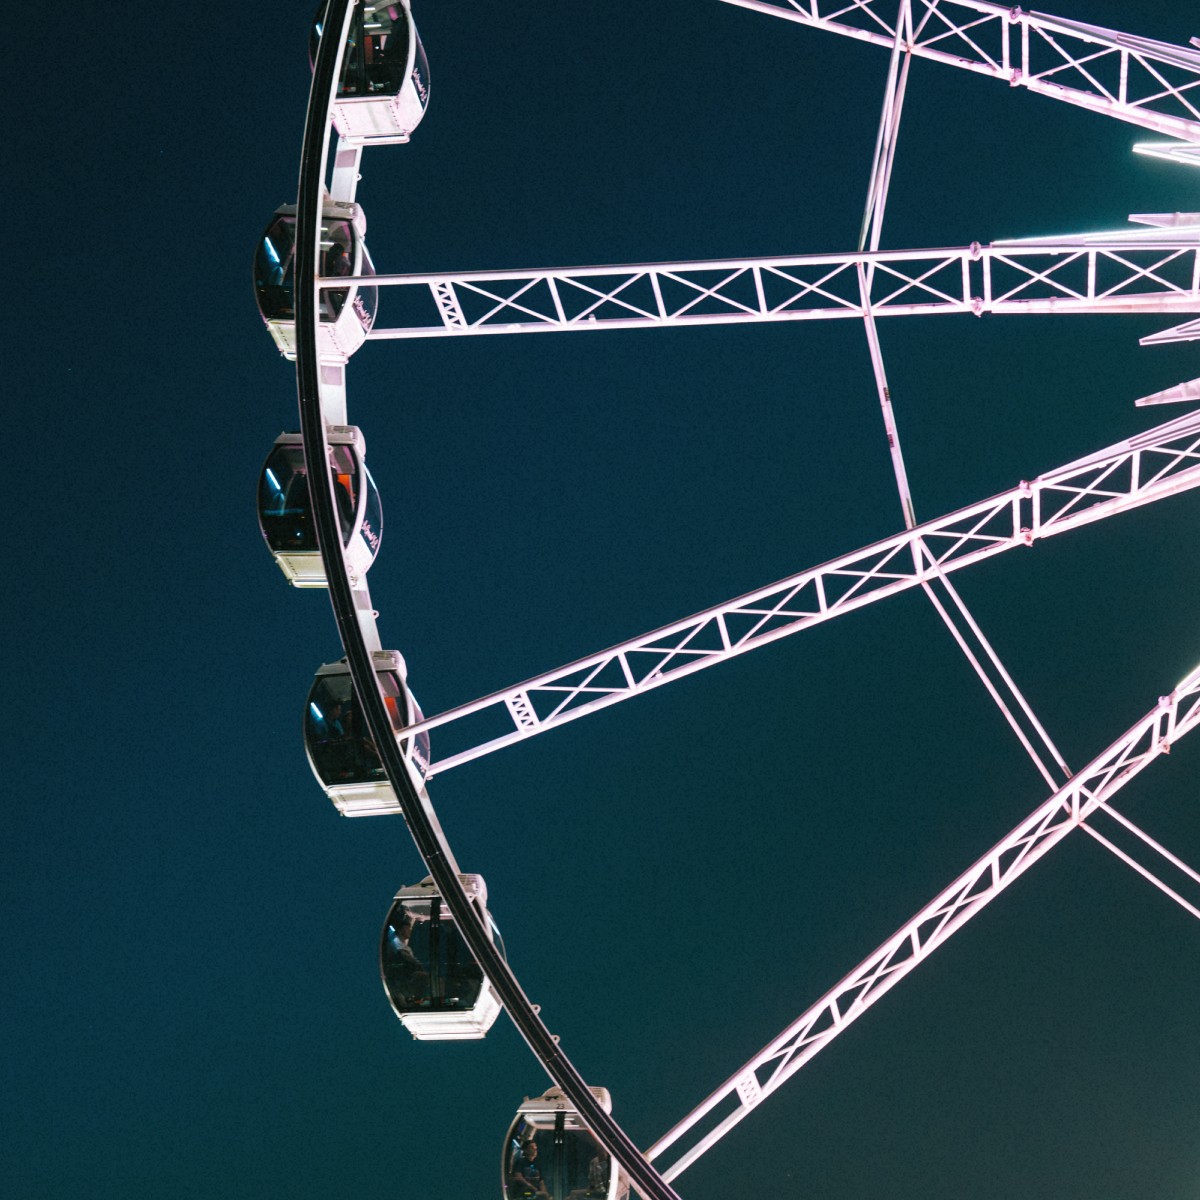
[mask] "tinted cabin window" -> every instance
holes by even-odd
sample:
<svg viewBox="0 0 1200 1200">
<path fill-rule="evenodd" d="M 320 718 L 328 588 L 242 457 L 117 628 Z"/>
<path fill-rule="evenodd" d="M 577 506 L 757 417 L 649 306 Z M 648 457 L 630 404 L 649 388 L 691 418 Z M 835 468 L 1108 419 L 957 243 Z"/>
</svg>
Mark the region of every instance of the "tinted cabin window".
<svg viewBox="0 0 1200 1200">
<path fill-rule="evenodd" d="M 542 1180 L 552 1200 L 603 1200 L 607 1195 L 612 1164 L 611 1159 L 586 1129 L 543 1127 L 543 1121 L 552 1122 L 555 1116 L 548 1114 L 535 1126 L 520 1116 L 510 1131 L 506 1151 L 505 1179 L 507 1200 L 528 1200 L 538 1194 L 538 1183 Z M 536 1153 L 530 1150 L 536 1144 Z"/>
<path fill-rule="evenodd" d="M 314 552 L 318 549 L 308 488 L 303 445 L 278 445 L 268 458 L 260 478 L 259 495 L 260 526 L 270 548 L 279 553 Z M 330 446 L 331 469 L 335 484 L 334 492 L 343 542 L 348 540 L 354 527 L 361 476 L 358 463 L 351 446 Z M 376 513 L 376 529 L 381 528 L 381 517 Z M 374 495 L 374 508 L 378 511 L 378 496 Z"/>
<path fill-rule="evenodd" d="M 381 542 L 383 521 L 380 497 L 369 471 L 364 467 L 366 477 L 367 491 L 366 503 L 359 535 L 369 547 L 373 559 L 377 553 Z"/>
<path fill-rule="evenodd" d="M 355 314 L 362 325 L 368 331 L 372 328 L 377 308 L 378 287 L 361 284 L 357 288 L 353 304 Z M 363 244 L 360 264 L 358 270 L 359 276 L 370 276 L 376 273 L 367 248 Z"/>
<path fill-rule="evenodd" d="M 270 550 L 281 553 L 312 552 L 317 550 L 317 545 L 302 446 L 276 446 L 268 458 L 260 478 L 259 495 L 260 525 Z"/>
<path fill-rule="evenodd" d="M 292 277 L 295 239 L 295 219 L 291 217 L 277 217 L 269 227 L 260 242 L 255 256 L 255 282 L 258 304 L 263 316 L 268 319 L 294 319 L 294 302 Z"/>
<path fill-rule="evenodd" d="M 428 62 L 422 43 L 418 35 L 416 42 L 416 51 L 414 65 L 412 74 L 413 82 L 423 109 L 427 108 L 429 93 L 429 84 L 430 76 Z"/>
<path fill-rule="evenodd" d="M 305 717 L 306 745 L 318 775 L 326 786 L 385 781 L 386 776 L 374 745 L 366 728 L 350 676 L 348 672 L 319 677 L 311 691 Z"/>
<path fill-rule="evenodd" d="M 260 311 L 267 320 L 295 320 L 294 285 L 295 234 L 296 217 L 283 214 L 275 218 L 261 240 L 256 252 L 254 270 L 256 294 Z M 327 278 L 354 275 L 355 238 L 351 222 L 343 220 L 323 220 L 321 230 L 321 260 L 318 267 L 319 274 Z M 340 314 L 349 294 L 349 289 L 334 289 L 321 292 L 320 315 L 321 321 L 333 321 Z"/>
<path fill-rule="evenodd" d="M 386 774 L 366 725 L 348 670 L 318 677 L 311 690 L 305 716 L 305 744 L 319 777 L 327 787 L 360 783 L 386 782 Z M 398 730 L 408 723 L 408 712 L 403 685 L 395 671 L 382 671 L 377 674 L 393 729 Z M 423 769 L 428 767 L 428 734 L 417 734 L 416 758 Z M 413 719 L 420 719 L 420 710 L 414 704 Z"/>
<path fill-rule="evenodd" d="M 398 1012 L 450 1012 L 471 1010 L 479 999 L 483 976 L 454 922 L 442 913 L 440 899 L 436 899 L 421 912 L 397 901 L 390 912 L 383 931 L 380 954 L 383 979 L 390 999 Z"/>
<path fill-rule="evenodd" d="M 342 71 L 338 91 L 338 98 L 378 95 L 382 96 L 398 94 L 404 82 L 409 48 L 409 18 L 400 4 L 365 3 L 353 11 L 343 57 Z M 315 61 L 317 46 L 323 31 L 320 21 L 321 11 L 310 41 L 310 60 Z"/>
</svg>

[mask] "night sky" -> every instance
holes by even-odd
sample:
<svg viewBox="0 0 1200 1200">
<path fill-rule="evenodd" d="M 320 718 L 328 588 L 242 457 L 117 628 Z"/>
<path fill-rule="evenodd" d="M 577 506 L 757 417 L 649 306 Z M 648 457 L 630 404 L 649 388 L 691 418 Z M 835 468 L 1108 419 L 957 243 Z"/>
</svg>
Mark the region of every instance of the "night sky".
<svg viewBox="0 0 1200 1200">
<path fill-rule="evenodd" d="M 254 243 L 276 205 L 295 199 L 312 6 L 215 3 L 79 11 L 31 25 L 10 68 L 10 244 L 19 246 L 8 285 L 8 410 L 21 464 L 8 470 L 6 803 L 2 806 L 5 1084 L 0 1094 L 0 1191 L 17 1198 L 498 1200 L 501 1141 L 517 1104 L 548 1081 L 504 1016 L 483 1043 L 415 1043 L 391 1013 L 377 977 L 377 935 L 395 889 L 425 874 L 400 819 L 341 820 L 309 772 L 299 726 L 312 671 L 341 654 L 326 593 L 291 591 L 263 546 L 253 514 L 258 470 L 275 436 L 297 426 L 294 375 L 260 325 L 249 279 Z M 483 874 L 518 978 L 587 1080 L 611 1089 L 617 1117 L 641 1146 L 652 1142 L 1046 797 L 1046 788 L 921 593 L 911 591 L 443 775 L 430 790 L 462 868 Z M 350 419 L 362 427 L 385 509 L 384 547 L 369 580 L 386 644 L 403 652 L 422 708 L 433 714 L 896 532 L 902 525 L 860 321 L 370 343 L 349 366 Z M 587 3 L 424 0 L 415 10 L 433 74 L 430 111 L 409 146 L 367 150 L 360 194 L 380 271 L 560 266 L 854 249 L 888 60 L 882 50 L 706 0 Z M 1200 924 L 1088 839 L 1073 834 L 677 1182 L 685 1200 L 1016 1200 L 1194 1200 L 1200 1193 Z M 1137 339 L 1182 317 L 943 317 L 880 322 L 917 516 L 931 519 L 1180 413 L 1133 407 L 1134 398 L 1198 375 L 1194 345 L 1139 349 Z M 1200 660 L 1200 496 L 1192 492 L 966 569 L 954 581 L 1075 770 L 1105 748 Z M 883 247 L 929 247 L 1120 226 L 1128 213 L 1200 209 L 1196 170 L 1131 155 L 1143 131 L 967 73 L 913 63 Z M 1122 791 L 1116 806 L 1189 862 L 1200 864 L 1200 740 L 1191 740 Z M 1177 0 L 1057 0 L 1058 14 L 1180 43 L 1200 32 L 1200 11 Z"/>
</svg>

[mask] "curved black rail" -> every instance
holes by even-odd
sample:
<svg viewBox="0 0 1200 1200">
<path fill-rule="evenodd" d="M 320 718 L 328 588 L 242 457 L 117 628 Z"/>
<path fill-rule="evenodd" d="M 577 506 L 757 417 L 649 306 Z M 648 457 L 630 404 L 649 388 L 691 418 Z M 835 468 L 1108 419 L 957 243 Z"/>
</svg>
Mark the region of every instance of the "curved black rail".
<svg viewBox="0 0 1200 1200">
<path fill-rule="evenodd" d="M 462 889 L 447 850 L 414 789 L 392 727 L 356 615 L 353 593 L 347 576 L 327 459 L 326 431 L 320 405 L 317 324 L 316 264 L 329 134 L 329 111 L 339 70 L 342 45 L 352 0 L 328 0 L 306 118 L 299 175 L 295 272 L 296 355 L 299 409 L 314 520 L 333 610 L 354 683 L 366 721 L 417 848 L 477 962 L 502 1000 L 504 1008 L 554 1083 L 559 1086 L 593 1134 L 620 1165 L 637 1191 L 648 1200 L 679 1200 L 674 1190 L 645 1159 L 614 1119 L 602 1109 L 581 1076 L 541 1021 L 489 934 L 480 913 Z"/>
</svg>

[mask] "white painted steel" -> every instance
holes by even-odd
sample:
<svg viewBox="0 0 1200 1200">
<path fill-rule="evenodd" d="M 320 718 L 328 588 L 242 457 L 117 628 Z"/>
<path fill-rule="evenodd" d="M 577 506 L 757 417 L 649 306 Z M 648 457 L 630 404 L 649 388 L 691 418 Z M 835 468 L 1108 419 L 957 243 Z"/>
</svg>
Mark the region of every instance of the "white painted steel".
<svg viewBox="0 0 1200 1200">
<path fill-rule="evenodd" d="M 1200 145 L 1185 141 L 1159 143 L 1137 143 L 1133 148 L 1136 153 L 1193 166 L 1200 165 Z"/>
<path fill-rule="evenodd" d="M 974 671 L 1050 787 L 1070 776 L 1069 768 L 948 577 L 934 563 L 934 576 L 922 583 L 922 589 Z M 901 34 L 893 44 L 858 249 L 879 250 L 908 73 L 913 57 L 907 48 L 913 41 L 911 0 L 900 0 L 896 25 Z M 868 263 L 858 265 L 860 300 L 864 309 L 864 326 L 896 487 L 906 528 L 912 528 L 917 520 L 875 316 L 871 308 L 874 266 Z M 1052 770 L 1055 764 L 1062 772 L 1061 778 Z"/>
<path fill-rule="evenodd" d="M 1085 822 L 1081 830 L 1101 845 L 1111 854 L 1172 900 L 1185 911 L 1191 913 L 1193 917 L 1200 918 L 1200 909 L 1180 895 L 1176 890 L 1165 883 L 1152 871 L 1120 847 L 1115 845 L 1101 833 Z M 1141 831 L 1130 824 L 1139 836 L 1150 842 Z M 1185 865 L 1184 869 L 1190 876 L 1196 873 Z"/>
<path fill-rule="evenodd" d="M 847 255 L 813 255 L 559 269 L 396 275 L 318 281 L 318 288 L 364 284 L 405 289 L 425 306 L 429 319 L 369 333 L 375 339 L 657 327 L 856 317 L 864 321 L 905 519 L 905 532 L 560 669 L 408 727 L 399 737 L 491 712 L 508 725 L 508 732 L 435 761 L 431 775 L 918 584 L 926 591 L 1054 792 L 1045 803 L 657 1143 L 646 1157 L 682 1149 L 663 1176 L 672 1180 L 969 919 L 1155 757 L 1200 721 L 1200 668 L 1085 770 L 1058 783 L 1070 770 L 948 580 L 950 570 L 1200 485 L 1200 412 L 1167 423 L 935 521 L 917 526 L 878 338 L 876 317 L 952 313 L 1200 312 L 1200 231 L 1192 214 L 1142 214 L 1130 218 L 1147 228 L 935 250 L 878 250 L 909 64 L 919 56 L 980 73 L 1183 140 L 1137 147 L 1144 153 L 1200 165 L 1200 53 L 977 0 L 723 0 L 890 48 L 893 53 L 858 252 Z M 346 424 L 344 371 L 332 363 L 322 370 L 321 409 L 328 424 Z M 339 148 L 330 183 L 334 200 L 354 201 L 362 147 Z M 369 650 L 380 649 L 376 618 L 364 580 L 354 588 L 356 615 Z M 1144 342 L 1200 338 L 1200 321 L 1189 321 Z M 417 801 L 442 840 L 428 795 L 421 787 Z M 1186 907 L 1186 901 L 1131 863 Z"/>
<path fill-rule="evenodd" d="M 1200 485 L 1200 411 L 1185 415 L 967 507 L 613 647 L 407 727 L 404 733 L 443 727 L 487 710 L 508 725 L 508 732 L 431 762 L 430 776 L 719 663 L 967 565 Z"/>
<path fill-rule="evenodd" d="M 1145 346 L 1187 341 L 1200 340 L 1200 319 L 1186 322 L 1140 339 L 1139 344 Z"/>
<path fill-rule="evenodd" d="M 1065 235 L 1058 238 L 946 249 L 866 251 L 837 255 L 810 255 L 483 272 L 392 275 L 322 281 L 328 287 L 360 283 L 407 290 L 426 313 L 409 324 L 372 328 L 369 339 L 576 331 L 823 319 L 950 314 L 1198 312 L 1200 308 L 1200 230 L 1140 229 L 1103 235 Z M 865 297 L 859 279 L 865 267 L 869 285 Z"/>
<path fill-rule="evenodd" d="M 1132 833 L 1157 854 L 1190 878 L 1194 882 L 1200 885 L 1200 873 L 1171 852 L 1122 814 L 1107 804 L 1102 811 L 1106 815 Z"/>
<path fill-rule="evenodd" d="M 1173 403 L 1200 402 L 1200 379 L 1195 379 L 1159 391 L 1135 400 L 1135 405 L 1140 407 Z"/>
<path fill-rule="evenodd" d="M 945 573 L 932 563 L 937 578 L 922 583 L 924 591 L 1023 747 L 1048 785 L 1053 789 L 1072 774 L 1061 754 Z M 928 550 L 921 551 L 928 558 Z"/>
<path fill-rule="evenodd" d="M 694 1140 L 661 1174 L 672 1181 L 961 927 L 1160 754 L 1168 753 L 1172 745 L 1200 722 L 1200 666 L 1138 722 L 948 886 L 646 1152 L 652 1162 L 708 1118 L 720 1117 L 716 1125 Z"/>
<path fill-rule="evenodd" d="M 1179 46 L 981 0 L 912 0 L 912 35 L 897 21 L 897 0 L 722 0 L 729 4 L 887 47 L 896 44 L 898 25 L 905 46 L 913 55 L 988 76 L 1028 90 L 1187 141 L 1200 142 L 1200 54 L 1194 46 Z"/>
</svg>

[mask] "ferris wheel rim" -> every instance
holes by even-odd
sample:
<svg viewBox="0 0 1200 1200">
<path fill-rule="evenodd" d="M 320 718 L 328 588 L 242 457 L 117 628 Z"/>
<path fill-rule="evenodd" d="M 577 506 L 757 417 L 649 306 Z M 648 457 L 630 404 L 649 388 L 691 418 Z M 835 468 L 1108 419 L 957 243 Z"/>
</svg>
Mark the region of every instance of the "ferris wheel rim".
<svg viewBox="0 0 1200 1200">
<path fill-rule="evenodd" d="M 543 1023 L 490 936 L 485 919 L 464 890 L 448 844 L 435 821 L 427 792 L 419 797 L 393 733 L 368 648 L 359 625 L 351 581 L 345 560 L 327 462 L 326 426 L 321 404 L 321 374 L 317 344 L 320 317 L 316 269 L 319 258 L 320 221 L 330 140 L 330 111 L 336 96 L 345 38 L 354 0 L 326 0 L 324 29 L 341 29 L 339 38 L 323 37 L 317 50 L 303 136 L 297 198 L 297 244 L 295 265 L 297 394 L 315 528 L 335 617 L 353 682 L 387 777 L 400 800 L 405 822 L 420 856 L 451 911 L 464 939 L 530 1049 L 591 1131 L 647 1200 L 679 1200 L 674 1190 L 647 1161 L 618 1123 L 606 1112 Z"/>
<path fill-rule="evenodd" d="M 361 600 L 365 585 L 355 579 L 342 556 L 341 538 L 323 527 L 322 516 L 334 512 L 330 503 L 320 368 L 316 351 L 318 300 L 321 287 L 344 286 L 346 279 L 318 281 L 315 272 L 320 253 L 316 240 L 329 145 L 330 110 L 336 91 L 342 43 L 328 49 L 324 61 L 333 67 L 322 76 L 329 88 L 321 117 L 314 119 L 320 97 L 316 73 L 310 99 L 301 172 L 301 206 L 308 202 L 307 222 L 298 222 L 299 243 L 305 247 L 304 271 L 297 256 L 297 379 L 309 479 L 314 482 L 313 511 L 331 599 L 350 670 L 389 782 L 403 803 L 407 824 L 429 873 L 436 880 L 471 950 L 504 997 L 505 1007 L 551 1078 L 559 1085 L 605 1147 L 633 1179 L 640 1192 L 644 1188 L 617 1148 L 606 1141 L 598 1127 L 605 1118 L 589 1119 L 588 1089 L 574 1095 L 551 1067 L 574 1071 L 506 967 L 487 969 L 494 949 L 487 939 L 486 918 L 457 887 L 457 868 L 423 787 L 411 780 L 404 755 L 396 748 L 393 727 L 381 709 L 378 685 L 366 682 L 375 672 L 363 628 L 362 606 L 353 602 L 356 589 Z M 646 1190 L 646 1196 L 674 1197 L 667 1183 L 682 1167 L 655 1177 L 665 1191 Z M 327 0 L 326 18 L 341 11 L 344 21 L 354 0 Z M 531 1035 L 517 1017 L 525 1006 L 536 1028 Z M 629 1143 L 635 1161 L 649 1168 L 643 1156 Z M 409 277 L 395 277 L 384 282 L 405 282 Z M 311 154 L 320 138 L 320 154 Z M 301 321 L 302 306 L 308 320 Z M 306 194 L 305 181 L 313 189 Z M 327 486 L 314 483 L 320 477 Z"/>
</svg>

